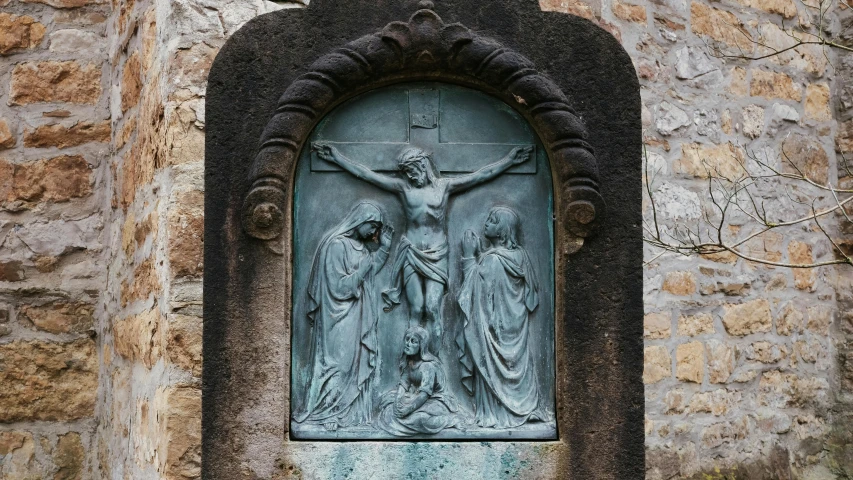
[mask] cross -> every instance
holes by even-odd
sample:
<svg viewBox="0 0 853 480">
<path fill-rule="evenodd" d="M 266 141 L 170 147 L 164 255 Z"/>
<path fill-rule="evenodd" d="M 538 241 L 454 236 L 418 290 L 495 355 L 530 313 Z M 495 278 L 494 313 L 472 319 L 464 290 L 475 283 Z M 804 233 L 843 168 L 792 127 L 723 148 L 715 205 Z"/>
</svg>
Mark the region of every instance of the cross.
<svg viewBox="0 0 853 480">
<path fill-rule="evenodd" d="M 408 94 L 408 141 L 380 142 L 376 141 L 364 142 L 344 142 L 321 138 L 315 138 L 336 147 L 343 155 L 375 171 L 384 172 L 394 172 L 398 170 L 397 164 L 400 153 L 408 146 L 416 146 L 433 153 L 433 161 L 437 169 L 442 173 L 460 174 L 472 172 L 501 159 L 515 147 L 522 146 L 534 146 L 532 137 L 528 143 L 487 143 L 442 141 L 442 99 L 438 89 L 409 89 Z M 339 167 L 311 154 L 311 172 L 334 172 L 341 171 Z M 506 174 L 536 174 L 536 160 L 531 160 L 507 170 Z M 464 127 L 474 130 L 478 128 L 488 128 L 488 118 L 465 118 L 471 124 Z M 476 117 L 476 113 L 472 112 L 471 117 Z M 535 151 L 531 156 L 535 159 Z M 382 119 L 369 119 L 375 121 Z"/>
</svg>

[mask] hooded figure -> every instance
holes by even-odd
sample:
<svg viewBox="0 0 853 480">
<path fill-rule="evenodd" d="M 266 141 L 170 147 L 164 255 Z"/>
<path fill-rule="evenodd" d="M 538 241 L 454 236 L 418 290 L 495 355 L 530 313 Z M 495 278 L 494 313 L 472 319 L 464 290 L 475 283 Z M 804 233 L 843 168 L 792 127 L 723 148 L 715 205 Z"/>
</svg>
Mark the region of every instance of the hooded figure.
<svg viewBox="0 0 853 480">
<path fill-rule="evenodd" d="M 459 347 L 463 387 L 474 397 L 475 419 L 480 427 L 513 428 L 532 420 L 545 418 L 540 402 L 538 383 L 528 344 L 529 330 L 529 315 L 538 305 L 538 282 L 527 252 L 521 246 L 518 239 L 520 219 L 514 211 L 505 207 L 496 207 L 491 210 L 484 226 L 484 235 L 492 246 L 483 252 L 479 252 L 480 239 L 471 230 L 467 231 L 463 239 L 463 262 L 464 280 L 457 300 L 464 315 L 463 333 L 457 341 Z"/>
<path fill-rule="evenodd" d="M 311 372 L 301 406 L 292 416 L 297 423 L 322 424 L 329 430 L 370 422 L 372 407 L 371 379 L 375 369 L 377 346 L 377 301 L 373 281 L 375 275 L 387 261 L 392 231 L 383 225 L 382 214 L 378 207 L 367 202 L 356 205 L 340 224 L 324 236 L 315 255 L 308 285 L 308 317 L 312 326 L 310 357 Z M 380 235 L 378 250 L 372 253 L 365 244 Z"/>
</svg>

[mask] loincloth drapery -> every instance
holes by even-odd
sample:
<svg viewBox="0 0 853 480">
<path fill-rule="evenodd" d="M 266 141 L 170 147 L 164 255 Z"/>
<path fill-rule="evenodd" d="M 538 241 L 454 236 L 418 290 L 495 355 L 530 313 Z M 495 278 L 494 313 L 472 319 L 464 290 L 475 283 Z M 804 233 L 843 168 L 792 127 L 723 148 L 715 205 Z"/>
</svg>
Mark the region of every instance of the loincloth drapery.
<svg viewBox="0 0 853 480">
<path fill-rule="evenodd" d="M 410 276 L 416 274 L 428 279 L 447 285 L 448 281 L 448 247 L 447 243 L 424 250 L 419 250 L 403 235 L 396 253 L 392 273 L 392 288 L 382 292 L 382 297 L 385 304 L 385 312 L 389 311 L 400 303 L 400 297 Z"/>
</svg>

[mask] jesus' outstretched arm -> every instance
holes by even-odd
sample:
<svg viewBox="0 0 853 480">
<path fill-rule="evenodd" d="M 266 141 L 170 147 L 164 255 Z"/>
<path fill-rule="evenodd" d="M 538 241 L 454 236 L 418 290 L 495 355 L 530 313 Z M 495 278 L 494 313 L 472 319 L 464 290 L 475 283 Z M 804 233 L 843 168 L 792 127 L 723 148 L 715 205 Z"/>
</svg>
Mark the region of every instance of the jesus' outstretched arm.
<svg viewBox="0 0 853 480">
<path fill-rule="evenodd" d="M 454 177 L 448 180 L 448 188 L 451 194 L 462 191 L 492 179 L 498 176 L 512 166 L 523 163 L 529 159 L 533 150 L 533 147 L 516 147 L 505 157 L 499 161 L 484 167 L 470 174 Z"/>
<path fill-rule="evenodd" d="M 376 173 L 368 168 L 347 158 L 331 145 L 319 142 L 312 143 L 312 150 L 316 152 L 319 158 L 323 160 L 337 165 L 354 176 L 384 190 L 395 192 L 401 191 L 403 187 L 402 181 L 396 178 Z"/>
</svg>

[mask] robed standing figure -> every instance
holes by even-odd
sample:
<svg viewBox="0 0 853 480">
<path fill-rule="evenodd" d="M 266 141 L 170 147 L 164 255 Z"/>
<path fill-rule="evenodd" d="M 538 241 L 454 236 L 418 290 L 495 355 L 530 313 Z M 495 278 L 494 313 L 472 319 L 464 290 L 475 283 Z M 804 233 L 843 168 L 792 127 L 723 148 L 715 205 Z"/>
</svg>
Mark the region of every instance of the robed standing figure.
<svg viewBox="0 0 853 480">
<path fill-rule="evenodd" d="M 373 409 L 371 385 L 376 364 L 377 344 L 378 299 L 373 279 L 388 258 L 392 232 L 390 227 L 384 226 L 381 211 L 373 204 L 365 202 L 354 207 L 342 222 L 324 236 L 315 255 L 308 285 L 308 317 L 312 325 L 310 355 L 311 361 L 309 378 L 302 404 L 293 417 L 297 423 L 321 424 L 328 430 L 369 423 Z M 378 238 L 379 247 L 374 252 L 367 246 Z"/>
<path fill-rule="evenodd" d="M 537 379 L 528 344 L 530 314 L 538 305 L 538 282 L 529 257 L 519 242 L 519 217 L 512 209 L 497 206 L 491 210 L 485 223 L 483 233 L 489 245 L 484 251 L 480 251 L 480 239 L 470 230 L 465 232 L 462 243 L 464 280 L 457 300 L 464 315 L 463 331 L 457 342 L 459 347 L 463 386 L 473 396 L 476 422 L 480 427 L 513 428 L 532 420 L 544 420 Z"/>
</svg>

